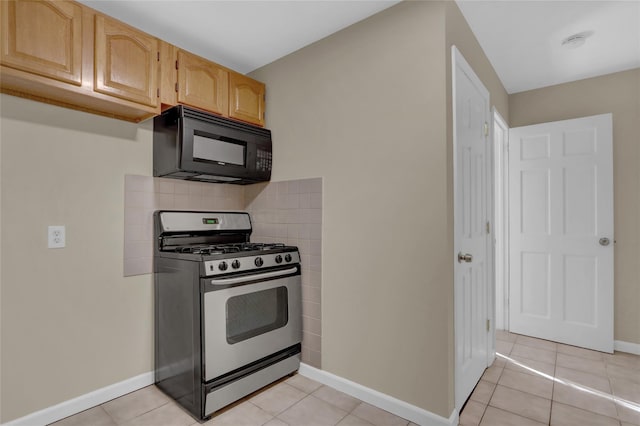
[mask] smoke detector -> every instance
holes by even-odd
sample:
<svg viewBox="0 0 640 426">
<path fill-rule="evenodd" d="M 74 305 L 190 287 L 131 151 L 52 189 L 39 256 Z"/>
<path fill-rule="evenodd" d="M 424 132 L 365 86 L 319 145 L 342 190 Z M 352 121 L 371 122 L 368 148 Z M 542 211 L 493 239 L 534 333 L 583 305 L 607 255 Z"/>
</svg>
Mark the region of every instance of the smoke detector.
<svg viewBox="0 0 640 426">
<path fill-rule="evenodd" d="M 588 31 L 574 34 L 564 39 L 561 43 L 562 46 L 569 49 L 574 49 L 579 47 L 585 44 L 587 38 L 594 34 L 592 31 Z"/>
</svg>

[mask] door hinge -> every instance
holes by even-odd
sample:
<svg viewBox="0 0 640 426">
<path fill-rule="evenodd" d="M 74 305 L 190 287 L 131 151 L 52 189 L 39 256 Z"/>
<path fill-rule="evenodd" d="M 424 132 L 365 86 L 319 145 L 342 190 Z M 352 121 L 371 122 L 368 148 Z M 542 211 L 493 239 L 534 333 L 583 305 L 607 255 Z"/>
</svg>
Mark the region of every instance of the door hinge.
<svg viewBox="0 0 640 426">
<path fill-rule="evenodd" d="M 486 223 L 486 233 L 489 234 L 490 234 L 490 223 L 488 220 Z"/>
<path fill-rule="evenodd" d="M 179 86 L 177 82 L 175 84 L 175 91 L 178 92 L 179 90 Z"/>
<path fill-rule="evenodd" d="M 490 330 L 490 319 L 487 319 L 486 322 L 486 331 L 489 332 Z"/>
<path fill-rule="evenodd" d="M 489 129 L 488 124 L 489 123 L 485 122 L 483 127 L 484 135 L 484 136 L 488 136 L 489 134 Z"/>
<path fill-rule="evenodd" d="M 177 59 L 175 62 L 175 69 L 178 70 L 179 68 L 179 64 Z"/>
</svg>

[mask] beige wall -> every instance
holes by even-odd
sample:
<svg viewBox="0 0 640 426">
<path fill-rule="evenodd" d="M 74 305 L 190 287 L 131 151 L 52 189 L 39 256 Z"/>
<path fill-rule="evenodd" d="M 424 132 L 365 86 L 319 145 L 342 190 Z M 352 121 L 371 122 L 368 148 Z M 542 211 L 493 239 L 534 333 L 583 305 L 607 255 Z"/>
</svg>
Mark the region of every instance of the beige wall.
<svg viewBox="0 0 640 426">
<path fill-rule="evenodd" d="M 514 127 L 613 112 L 614 190 L 615 263 L 615 339 L 640 344 L 640 104 L 640 68 L 608 75 L 510 95 L 509 108 L 510 126 Z"/>
<path fill-rule="evenodd" d="M 124 174 L 150 175 L 152 170 L 152 122 L 137 125 L 0 94 L 2 109 L 0 121 L 1 132 L 2 264 L 1 334 L 2 348 L 2 423 L 151 370 L 153 366 L 152 341 L 152 280 L 150 275 L 122 278 L 123 248 Z M 66 225 L 67 247 L 63 249 L 47 249 L 47 225 Z"/>
<path fill-rule="evenodd" d="M 451 45 L 456 46 L 490 93 L 490 104 L 496 108 L 507 123 L 509 119 L 509 102 L 508 95 L 495 71 L 487 58 L 457 5 L 454 1 L 447 1 L 446 6 L 446 43 L 447 89 L 448 115 L 449 119 L 447 129 L 452 129 L 451 106 Z M 449 145 L 451 145 L 451 134 L 449 134 Z"/>
<path fill-rule="evenodd" d="M 453 408 L 453 328 L 452 199 L 450 195 L 451 167 L 447 128 L 449 92 L 448 40 L 460 40 L 464 50 L 476 47 L 464 22 L 451 18 L 457 27 L 444 31 L 451 7 L 447 2 L 404 2 L 258 70 L 252 76 L 267 83 L 267 121 L 274 134 L 274 179 L 280 180 L 312 176 L 324 176 L 322 295 L 322 363 L 324 369 L 448 418 Z M 489 88 L 496 91 L 502 113 L 507 116 L 506 94 L 483 55 L 472 51 L 471 62 L 482 66 L 481 77 L 490 76 Z"/>
<path fill-rule="evenodd" d="M 245 201 L 245 187 L 177 181 L 150 177 L 152 166 L 152 122 L 133 124 L 0 94 L 0 172 L 0 201 L 3 207 L 0 226 L 4 231 L 0 247 L 2 251 L 0 324 L 2 413 L 0 424 L 153 370 L 153 317 L 152 276 L 148 274 L 124 278 L 123 271 L 127 244 L 141 234 L 140 229 L 125 229 L 125 214 L 137 217 L 149 228 L 151 211 L 156 208 L 242 209 L 255 207 L 256 191 Z M 294 236 L 292 227 L 286 225 L 283 241 L 299 245 L 306 269 L 303 284 L 305 327 L 305 362 L 320 367 L 320 353 L 313 353 L 315 337 L 319 351 L 320 328 L 307 304 L 320 302 L 320 276 L 314 266 L 319 263 L 321 214 L 299 220 L 300 233 Z M 292 191 L 292 196 L 282 200 L 277 196 L 272 207 L 290 206 L 294 191 L 304 208 L 304 195 L 309 206 L 300 213 L 321 212 L 321 179 L 314 179 L 311 190 L 299 188 L 310 180 L 269 184 Z M 47 249 L 47 225 L 66 225 L 67 247 L 63 249 Z M 258 219 L 256 237 L 271 241 L 280 236 L 261 232 Z M 147 237 L 138 249 L 145 252 L 151 249 L 151 241 Z M 315 224 L 307 230 L 306 219 Z"/>
</svg>

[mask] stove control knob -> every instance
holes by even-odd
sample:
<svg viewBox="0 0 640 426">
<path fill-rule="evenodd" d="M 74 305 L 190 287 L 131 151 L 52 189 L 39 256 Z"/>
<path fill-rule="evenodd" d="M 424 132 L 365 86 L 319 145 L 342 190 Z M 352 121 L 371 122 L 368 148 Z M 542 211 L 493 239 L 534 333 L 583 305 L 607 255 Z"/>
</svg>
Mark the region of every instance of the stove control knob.
<svg viewBox="0 0 640 426">
<path fill-rule="evenodd" d="M 254 262 L 257 267 L 261 267 L 263 264 L 264 263 L 262 258 L 261 257 L 257 257 Z"/>
<path fill-rule="evenodd" d="M 226 262 L 224 261 L 222 261 L 218 266 L 219 270 L 223 271 L 227 270 L 228 266 Z"/>
<path fill-rule="evenodd" d="M 277 255 L 275 258 L 275 262 L 279 264 L 281 263 L 283 259 L 281 255 Z"/>
<path fill-rule="evenodd" d="M 289 254 L 286 254 L 285 257 L 285 261 L 287 262 L 291 262 L 292 258 L 293 257 Z"/>
<path fill-rule="evenodd" d="M 237 259 L 233 261 L 231 266 L 232 266 L 233 269 L 238 269 L 240 267 L 240 263 Z"/>
</svg>

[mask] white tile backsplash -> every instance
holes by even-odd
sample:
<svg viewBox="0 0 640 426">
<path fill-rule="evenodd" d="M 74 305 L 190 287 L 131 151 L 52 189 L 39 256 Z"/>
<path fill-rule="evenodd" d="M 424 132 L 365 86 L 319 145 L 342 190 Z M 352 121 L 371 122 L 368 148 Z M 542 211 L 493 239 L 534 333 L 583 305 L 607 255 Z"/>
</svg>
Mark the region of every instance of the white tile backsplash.
<svg viewBox="0 0 640 426">
<path fill-rule="evenodd" d="M 153 255 L 153 211 L 158 210 L 198 210 L 202 209 L 213 210 L 244 210 L 244 187 L 225 188 L 233 185 L 180 181 L 171 179 L 134 175 L 125 175 L 125 211 L 124 260 L 123 264 L 124 276 L 140 275 L 152 273 L 153 269 L 152 259 Z"/>
<path fill-rule="evenodd" d="M 254 233 L 251 240 L 258 241 L 281 241 L 299 248 L 302 266 L 303 296 L 303 345 L 302 358 L 304 363 L 321 368 L 321 283 L 322 189 L 322 178 L 315 178 L 282 182 L 272 182 L 260 189 L 248 189 L 246 193 L 247 201 L 246 208 L 252 216 Z"/>
</svg>

